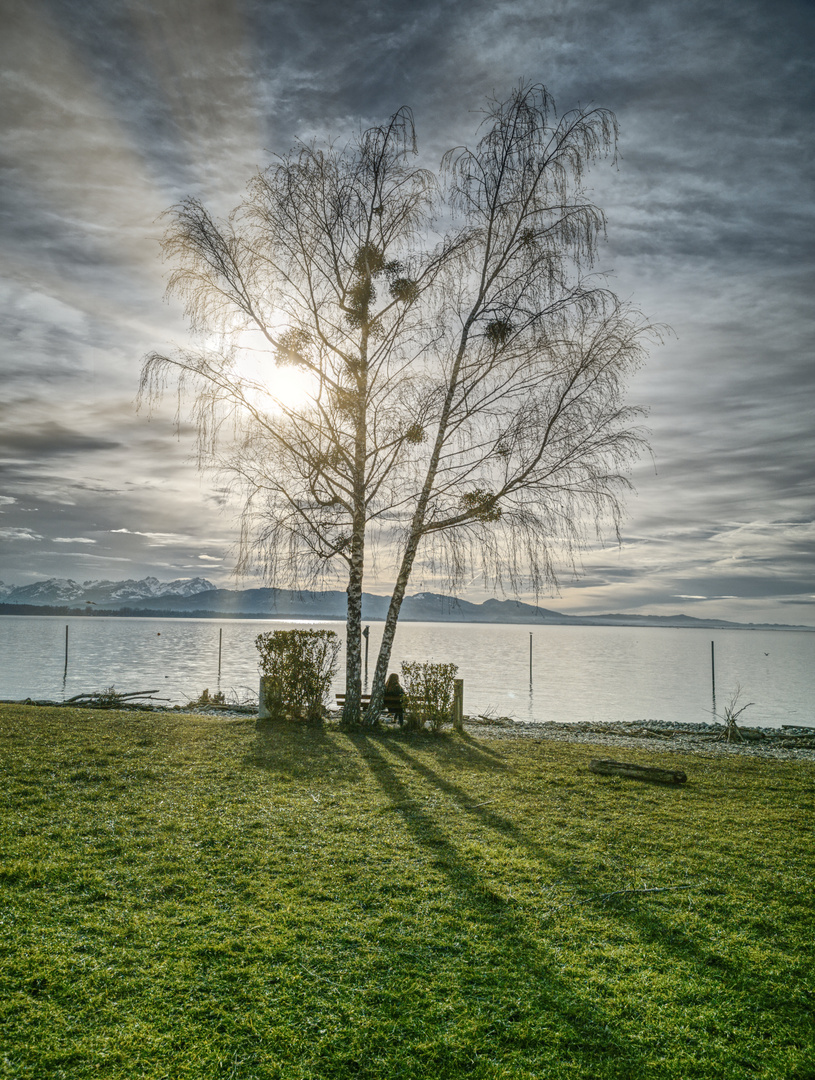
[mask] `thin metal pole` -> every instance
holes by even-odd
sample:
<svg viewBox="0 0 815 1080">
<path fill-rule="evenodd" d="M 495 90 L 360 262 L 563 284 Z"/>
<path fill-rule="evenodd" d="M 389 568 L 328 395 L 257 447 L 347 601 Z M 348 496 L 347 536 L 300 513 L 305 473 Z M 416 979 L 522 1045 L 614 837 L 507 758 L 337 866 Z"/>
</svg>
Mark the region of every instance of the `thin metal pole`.
<svg viewBox="0 0 815 1080">
<path fill-rule="evenodd" d="M 530 631 L 529 638 L 529 675 L 530 689 L 532 686 L 532 640 L 533 636 Z"/>
<path fill-rule="evenodd" d="M 68 655 L 69 628 L 66 624 L 65 631 L 65 653 L 64 668 L 64 672 L 63 679 L 67 678 Z"/>
<path fill-rule="evenodd" d="M 220 681 L 221 675 L 222 646 L 222 628 L 219 628 L 219 639 L 218 662 L 218 678 Z"/>
<path fill-rule="evenodd" d="M 711 669 L 712 691 L 712 710 L 715 716 L 716 710 L 716 695 L 715 672 L 715 645 L 713 641 L 711 641 Z"/>
</svg>

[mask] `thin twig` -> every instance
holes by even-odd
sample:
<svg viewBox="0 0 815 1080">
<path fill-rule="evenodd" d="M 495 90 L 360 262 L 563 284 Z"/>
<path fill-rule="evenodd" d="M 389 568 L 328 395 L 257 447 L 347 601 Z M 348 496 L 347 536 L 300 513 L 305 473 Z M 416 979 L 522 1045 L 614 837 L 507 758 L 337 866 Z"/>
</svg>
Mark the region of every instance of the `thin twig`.
<svg viewBox="0 0 815 1080">
<path fill-rule="evenodd" d="M 329 984 L 330 985 L 339 989 L 352 992 L 361 992 L 362 988 L 350 986 L 345 986 L 315 972 L 314 972 L 301 963 L 300 966 L 301 970 L 314 978 Z"/>
<path fill-rule="evenodd" d="M 605 894 L 600 894 L 599 898 L 603 900 L 619 895 L 642 893 L 658 893 L 670 891 L 689 889 L 697 887 L 694 883 L 685 885 L 678 885 L 662 887 L 624 889 Z"/>
<path fill-rule="evenodd" d="M 602 894 L 597 893 L 582 900 L 572 900 L 551 909 L 545 914 L 551 914 L 569 906 L 575 906 L 587 904 L 598 900 L 602 902 L 616 896 L 625 895 L 659 893 L 670 891 L 685 890 L 699 887 L 698 883 L 661 887 L 637 888 L 624 889 Z"/>
</svg>

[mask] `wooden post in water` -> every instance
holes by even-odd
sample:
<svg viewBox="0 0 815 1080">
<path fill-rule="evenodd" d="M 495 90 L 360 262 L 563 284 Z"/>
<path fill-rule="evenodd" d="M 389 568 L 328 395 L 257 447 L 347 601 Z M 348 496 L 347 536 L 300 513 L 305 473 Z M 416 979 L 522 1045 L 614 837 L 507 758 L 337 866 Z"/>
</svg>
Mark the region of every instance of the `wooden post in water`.
<svg viewBox="0 0 815 1080">
<path fill-rule="evenodd" d="M 454 679 L 453 705 L 452 716 L 454 730 L 459 731 L 463 731 L 463 695 L 464 681 L 461 679 Z"/>
<path fill-rule="evenodd" d="M 219 628 L 219 639 L 218 662 L 218 679 L 220 682 L 221 676 L 221 671 L 222 649 L 222 628 Z"/>
<path fill-rule="evenodd" d="M 532 689 L 532 685 L 533 681 L 532 676 L 532 640 L 533 636 L 530 631 L 529 638 L 529 678 L 530 690 Z"/>
<path fill-rule="evenodd" d="M 69 628 L 67 624 L 65 630 L 65 648 L 64 671 L 63 677 L 64 681 L 67 677 L 68 657 Z"/>
<path fill-rule="evenodd" d="M 712 710 L 715 718 L 716 710 L 716 697 L 715 674 L 715 645 L 713 641 L 711 641 L 711 669 L 712 691 Z"/>
<path fill-rule="evenodd" d="M 365 641 L 364 666 L 365 668 L 365 687 L 367 692 L 368 682 L 368 670 L 369 648 L 369 638 L 370 626 L 366 625 L 362 631 L 362 635 Z"/>
</svg>

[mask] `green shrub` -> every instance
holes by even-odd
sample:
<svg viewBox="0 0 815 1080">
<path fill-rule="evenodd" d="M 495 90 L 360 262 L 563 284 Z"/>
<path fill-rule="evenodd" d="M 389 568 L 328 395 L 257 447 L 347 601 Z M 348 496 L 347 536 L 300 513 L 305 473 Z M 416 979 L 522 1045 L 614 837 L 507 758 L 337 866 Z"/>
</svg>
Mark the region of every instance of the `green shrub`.
<svg viewBox="0 0 815 1080">
<path fill-rule="evenodd" d="M 279 630 L 257 636 L 256 643 L 260 656 L 259 669 L 265 680 L 265 702 L 271 718 L 279 719 L 296 714 L 310 721 L 319 721 L 336 672 L 340 642 L 335 632 L 326 630 Z"/>
<path fill-rule="evenodd" d="M 403 702 L 408 729 L 421 730 L 427 723 L 434 732 L 440 730 L 443 724 L 450 721 L 452 717 L 454 682 L 458 669 L 455 664 L 444 664 L 409 662 L 403 662 L 401 666 L 403 687 L 405 692 Z"/>
</svg>

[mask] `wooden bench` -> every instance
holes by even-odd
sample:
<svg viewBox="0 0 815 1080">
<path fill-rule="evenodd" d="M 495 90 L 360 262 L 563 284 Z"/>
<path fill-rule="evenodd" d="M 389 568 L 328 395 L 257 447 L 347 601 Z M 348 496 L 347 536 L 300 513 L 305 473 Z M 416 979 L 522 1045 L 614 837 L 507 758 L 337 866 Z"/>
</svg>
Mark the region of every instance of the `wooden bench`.
<svg viewBox="0 0 815 1080">
<path fill-rule="evenodd" d="M 464 713 L 464 681 L 460 679 L 454 679 L 454 690 L 452 716 L 453 728 L 458 731 L 463 731 Z M 395 717 L 400 725 L 404 720 L 403 705 L 403 695 L 398 696 L 385 693 L 383 701 L 384 709 Z M 361 708 L 363 713 L 370 702 L 370 694 L 361 694 Z M 343 707 L 347 696 L 343 693 L 337 693 L 336 697 L 337 705 Z"/>
<path fill-rule="evenodd" d="M 403 719 L 403 708 L 401 698 L 386 694 L 383 703 L 384 709 L 401 723 Z M 361 708 L 364 713 L 370 702 L 371 694 L 361 694 Z M 347 696 L 343 693 L 336 693 L 337 706 L 343 707 Z"/>
</svg>

